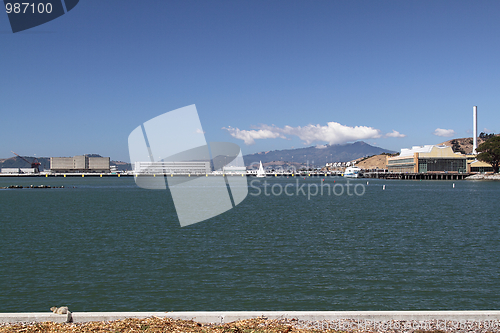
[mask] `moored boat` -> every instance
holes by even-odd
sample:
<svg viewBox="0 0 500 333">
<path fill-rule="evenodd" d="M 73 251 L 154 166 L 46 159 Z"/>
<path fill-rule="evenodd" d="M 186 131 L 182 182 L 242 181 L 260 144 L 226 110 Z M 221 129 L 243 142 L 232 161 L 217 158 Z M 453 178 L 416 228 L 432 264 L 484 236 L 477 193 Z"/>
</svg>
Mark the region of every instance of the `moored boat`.
<svg viewBox="0 0 500 333">
<path fill-rule="evenodd" d="M 362 176 L 361 169 L 357 167 L 353 166 L 351 167 L 347 167 L 344 172 L 343 176 L 347 178 L 361 178 Z"/>
</svg>

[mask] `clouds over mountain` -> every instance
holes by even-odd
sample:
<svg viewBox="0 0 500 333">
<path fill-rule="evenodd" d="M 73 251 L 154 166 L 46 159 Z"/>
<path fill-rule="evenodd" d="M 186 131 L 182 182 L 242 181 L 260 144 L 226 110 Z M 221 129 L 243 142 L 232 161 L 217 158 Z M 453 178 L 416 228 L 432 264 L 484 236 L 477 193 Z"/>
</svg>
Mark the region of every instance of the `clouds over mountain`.
<svg viewBox="0 0 500 333">
<path fill-rule="evenodd" d="M 434 132 L 433 134 L 437 136 L 446 137 L 451 137 L 455 135 L 455 131 L 452 129 L 445 129 L 437 128 Z"/>
<path fill-rule="evenodd" d="M 406 137 L 406 135 L 405 134 L 401 134 L 401 133 L 395 130 L 394 130 L 390 133 L 388 133 L 384 136 L 388 137 L 401 138 Z"/>
<path fill-rule="evenodd" d="M 310 125 L 293 127 L 291 126 L 278 127 L 274 125 L 269 126 L 264 124 L 257 127 L 251 130 L 240 130 L 239 128 L 227 127 L 222 128 L 227 130 L 232 137 L 243 140 L 246 145 L 254 144 L 256 139 L 282 138 L 287 139 L 291 136 L 295 136 L 301 139 L 307 145 L 316 142 L 325 142 L 331 145 L 382 137 L 381 131 L 372 127 L 364 126 L 356 126 L 354 127 L 346 126 L 336 122 L 328 122 L 326 126 L 316 125 Z M 405 135 L 393 130 L 393 132 L 385 135 L 391 137 L 404 137 Z"/>
<path fill-rule="evenodd" d="M 265 128 L 256 130 L 241 130 L 238 128 L 233 128 L 230 126 L 221 128 L 226 130 L 235 138 L 243 140 L 246 145 L 250 145 L 255 144 L 255 139 L 265 139 L 281 137 L 282 138 L 286 138 L 285 136 L 276 131 L 273 131 Z"/>
</svg>

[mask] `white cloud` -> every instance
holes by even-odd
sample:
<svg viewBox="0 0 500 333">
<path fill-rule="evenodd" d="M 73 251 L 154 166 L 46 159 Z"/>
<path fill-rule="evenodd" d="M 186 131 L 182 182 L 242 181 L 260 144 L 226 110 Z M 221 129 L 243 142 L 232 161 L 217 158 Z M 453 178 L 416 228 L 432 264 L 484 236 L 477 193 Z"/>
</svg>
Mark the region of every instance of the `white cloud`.
<svg viewBox="0 0 500 333">
<path fill-rule="evenodd" d="M 319 149 L 323 149 L 327 148 L 327 145 L 316 145 L 315 149 L 316 148 Z"/>
<path fill-rule="evenodd" d="M 406 135 L 405 134 L 401 134 L 401 133 L 395 130 L 394 130 L 390 133 L 388 133 L 384 136 L 388 137 L 401 138 L 406 137 Z"/>
<path fill-rule="evenodd" d="M 200 129 L 196 129 L 196 133 L 201 134 L 205 134 L 205 132 Z"/>
<path fill-rule="evenodd" d="M 286 138 L 279 133 L 276 133 L 270 130 L 265 129 L 253 130 L 241 130 L 237 128 L 233 128 L 230 126 L 227 128 L 221 128 L 227 130 L 231 136 L 235 137 L 235 138 L 243 140 L 246 145 L 250 145 L 255 144 L 255 139 L 264 139 L 281 137 L 282 138 Z"/>
<path fill-rule="evenodd" d="M 433 134 L 437 136 L 446 137 L 451 137 L 455 135 L 455 131 L 452 129 L 445 129 L 437 128 L 434 132 Z"/>
<path fill-rule="evenodd" d="M 244 141 L 246 145 L 254 144 L 256 139 L 263 139 L 280 137 L 285 139 L 289 136 L 297 136 L 306 144 L 310 144 L 314 142 L 326 142 L 331 145 L 344 143 L 354 141 L 381 137 L 381 131 L 372 127 L 362 126 L 351 127 L 340 124 L 336 122 L 328 122 L 326 126 L 314 125 L 300 126 L 296 127 L 286 126 L 282 128 L 274 126 L 264 125 L 258 126 L 256 130 L 241 130 L 237 128 L 228 127 L 223 129 L 227 130 L 231 136 Z"/>
</svg>

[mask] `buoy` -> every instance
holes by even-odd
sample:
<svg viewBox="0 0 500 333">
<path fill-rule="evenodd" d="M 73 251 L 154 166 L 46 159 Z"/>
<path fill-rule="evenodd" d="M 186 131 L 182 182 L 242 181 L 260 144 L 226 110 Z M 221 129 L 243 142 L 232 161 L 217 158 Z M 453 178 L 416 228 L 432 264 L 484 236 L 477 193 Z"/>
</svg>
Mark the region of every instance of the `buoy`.
<svg viewBox="0 0 500 333">
<path fill-rule="evenodd" d="M 208 177 L 208 174 L 206 174 L 206 177 Z"/>
<path fill-rule="evenodd" d="M 385 190 L 385 185 L 383 185 L 383 190 Z"/>
<path fill-rule="evenodd" d="M 154 177 L 156 177 L 156 174 L 154 174 Z"/>
<path fill-rule="evenodd" d="M 453 182 L 453 188 L 455 188 L 455 184 Z"/>
<path fill-rule="evenodd" d="M 119 175 L 118 173 L 118 177 L 121 177 L 120 173 Z"/>
<path fill-rule="evenodd" d="M 171 174 L 171 177 L 173 177 L 173 174 Z"/>
<path fill-rule="evenodd" d="M 83 177 L 86 175 L 82 174 L 82 178 Z"/>
<path fill-rule="evenodd" d="M 369 184 L 368 180 L 366 184 L 368 185 Z"/>
<path fill-rule="evenodd" d="M 102 174 L 100 174 L 101 179 L 102 178 Z"/>
<path fill-rule="evenodd" d="M 64 174 L 64 177 L 66 177 L 66 174 Z"/>
</svg>

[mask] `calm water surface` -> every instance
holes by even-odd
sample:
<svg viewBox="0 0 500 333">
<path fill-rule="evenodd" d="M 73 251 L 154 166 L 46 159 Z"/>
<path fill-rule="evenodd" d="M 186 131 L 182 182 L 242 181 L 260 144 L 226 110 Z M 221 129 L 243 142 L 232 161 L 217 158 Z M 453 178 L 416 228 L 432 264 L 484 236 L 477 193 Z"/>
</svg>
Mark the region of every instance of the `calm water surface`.
<svg viewBox="0 0 500 333">
<path fill-rule="evenodd" d="M 204 222 L 180 228 L 169 192 L 139 189 L 132 178 L 10 178 L 0 178 L 0 186 L 37 184 L 64 185 L 65 189 L 38 189 L 0 190 L 0 312 L 48 311 L 52 305 L 67 305 L 74 311 L 333 310 L 460 310 L 500 309 L 500 269 L 499 214 L 500 182 L 455 181 L 455 189 L 452 181 L 408 181 L 354 180 L 350 183 L 366 185 L 364 195 L 318 195 L 307 199 L 307 192 L 296 195 L 296 179 L 267 178 L 267 194 L 290 182 L 289 192 L 295 195 L 265 196 L 263 179 L 249 188 L 250 195 L 234 209 Z M 319 184 L 322 179 L 300 178 L 298 184 Z M 346 184 L 346 179 L 326 178 L 327 184 Z M 196 210 L 196 196 L 192 207 Z"/>
</svg>

